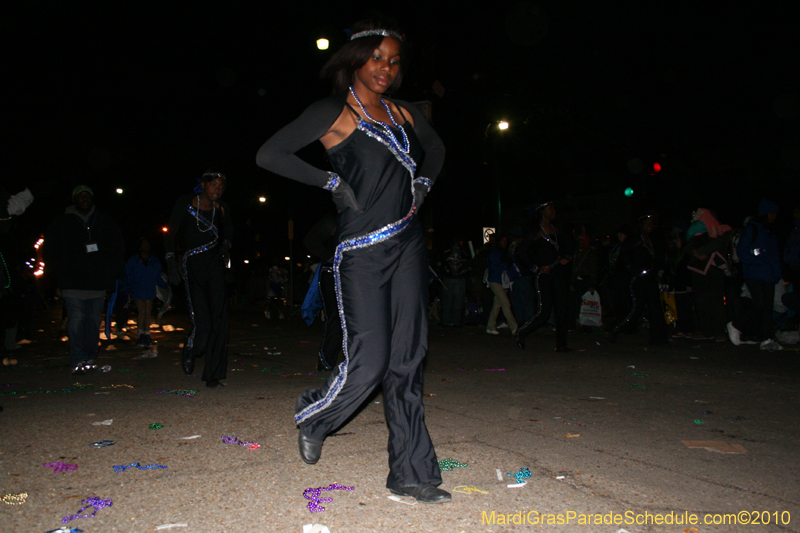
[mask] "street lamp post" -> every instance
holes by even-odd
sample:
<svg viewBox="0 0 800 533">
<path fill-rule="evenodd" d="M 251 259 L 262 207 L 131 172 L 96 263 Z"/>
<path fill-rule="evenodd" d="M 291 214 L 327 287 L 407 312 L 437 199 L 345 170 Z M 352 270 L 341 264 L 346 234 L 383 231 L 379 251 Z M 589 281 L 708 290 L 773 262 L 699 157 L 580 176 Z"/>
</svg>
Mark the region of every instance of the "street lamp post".
<svg viewBox="0 0 800 533">
<path fill-rule="evenodd" d="M 497 140 L 495 137 L 492 141 L 492 152 L 491 175 L 495 184 L 496 189 L 497 207 L 497 229 L 500 230 L 502 219 L 502 201 L 501 197 L 499 169 L 500 164 L 498 154 L 498 147 Z M 495 125 L 497 129 L 501 133 L 508 130 L 510 125 L 508 121 L 504 120 L 494 122 L 490 122 L 487 126 L 484 133 L 485 139 L 485 143 L 489 141 L 489 134 Z M 486 158 L 486 148 L 484 143 L 484 164 L 488 165 Z"/>
</svg>

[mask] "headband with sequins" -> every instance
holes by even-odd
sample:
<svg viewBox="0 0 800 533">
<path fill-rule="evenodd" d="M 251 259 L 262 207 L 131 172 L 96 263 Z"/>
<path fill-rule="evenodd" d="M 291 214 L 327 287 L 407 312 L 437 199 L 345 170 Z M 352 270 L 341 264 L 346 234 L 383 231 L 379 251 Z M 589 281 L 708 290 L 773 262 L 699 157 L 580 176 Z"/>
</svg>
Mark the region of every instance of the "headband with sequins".
<svg viewBox="0 0 800 533">
<path fill-rule="evenodd" d="M 545 202 L 536 206 L 534 210 L 534 212 L 536 212 L 548 206 L 553 204 L 553 201 L 548 201 L 546 202 Z"/>
<path fill-rule="evenodd" d="M 221 178 L 227 181 L 227 177 L 223 174 L 218 172 L 207 172 L 202 175 L 203 179 L 207 181 L 212 179 Z"/>
<path fill-rule="evenodd" d="M 403 42 L 403 37 L 396 32 L 389 30 L 381 29 L 376 30 L 370 30 L 358 32 L 351 35 L 350 39 L 351 41 L 359 38 L 373 36 L 393 37 L 399 41 Z"/>
</svg>

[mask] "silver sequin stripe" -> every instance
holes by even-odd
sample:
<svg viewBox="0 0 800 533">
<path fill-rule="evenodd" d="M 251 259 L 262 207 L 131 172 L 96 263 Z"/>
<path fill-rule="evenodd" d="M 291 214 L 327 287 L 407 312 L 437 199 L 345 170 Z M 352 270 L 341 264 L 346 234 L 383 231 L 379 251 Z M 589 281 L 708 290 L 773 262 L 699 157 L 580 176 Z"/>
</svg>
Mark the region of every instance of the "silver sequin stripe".
<svg viewBox="0 0 800 533">
<path fill-rule="evenodd" d="M 336 173 L 332 172 L 328 172 L 330 177 L 326 183 L 322 188 L 327 191 L 332 191 L 336 190 L 341 182 L 340 177 Z"/>
<path fill-rule="evenodd" d="M 396 142 L 385 133 L 379 130 L 372 125 L 360 118 L 357 128 L 374 139 L 385 145 L 401 164 L 409 171 L 413 178 L 417 166 L 415 161 L 409 155 L 405 153 L 398 147 Z"/>
<path fill-rule="evenodd" d="M 417 209 L 416 203 L 412 201 L 412 206 L 408 214 L 401 220 L 387 225 L 370 233 L 342 242 L 337 247 L 333 264 L 336 297 L 343 333 L 343 339 L 342 343 L 345 360 L 337 366 L 339 371 L 325 396 L 295 415 L 295 421 L 299 424 L 328 407 L 332 401 L 336 398 L 346 382 L 349 362 L 349 352 L 347 346 L 348 337 L 345 314 L 341 298 L 341 280 L 339 272 L 339 267 L 344 252 L 369 246 L 382 242 L 403 231 L 411 220 Z M 412 178 L 411 188 L 413 197 L 413 177 L 416 170 L 416 162 L 409 156 L 397 147 L 395 143 L 389 136 L 360 119 L 357 128 L 370 137 L 385 145 L 396 158 L 409 172 Z"/>
<path fill-rule="evenodd" d="M 328 407 L 338 395 L 345 383 L 347 378 L 349 359 L 347 327 L 341 292 L 341 279 L 339 271 L 340 265 L 344 252 L 374 245 L 384 241 L 402 232 L 407 227 L 418 207 L 414 204 L 408 214 L 401 220 L 387 225 L 377 230 L 362 236 L 347 240 L 338 245 L 334 258 L 334 277 L 338 311 L 340 316 L 343 333 L 343 340 L 342 344 L 345 360 L 337 366 L 339 371 L 325 396 L 321 399 L 308 406 L 302 411 L 295 415 L 295 421 L 299 424 Z"/>
<path fill-rule="evenodd" d="M 211 229 L 210 233 L 214 236 L 214 240 L 209 243 L 190 250 L 185 253 L 183 259 L 183 269 L 187 298 L 190 314 L 190 319 L 193 325 L 192 331 L 187 341 L 187 349 L 193 349 L 193 342 L 196 330 L 195 317 L 189 286 L 187 263 L 189 257 L 209 250 L 218 244 L 218 230 L 213 224 L 209 224 L 202 216 L 198 216 L 198 212 L 190 205 L 187 210 L 200 221 L 204 223 Z"/>
<path fill-rule="evenodd" d="M 635 293 L 633 289 L 634 283 L 649 273 L 647 270 L 645 270 L 632 277 L 629 287 L 632 305 L 631 310 L 624 320 L 617 325 L 612 331 L 613 334 L 618 334 L 630 323 L 636 311 L 636 300 Z"/>
</svg>

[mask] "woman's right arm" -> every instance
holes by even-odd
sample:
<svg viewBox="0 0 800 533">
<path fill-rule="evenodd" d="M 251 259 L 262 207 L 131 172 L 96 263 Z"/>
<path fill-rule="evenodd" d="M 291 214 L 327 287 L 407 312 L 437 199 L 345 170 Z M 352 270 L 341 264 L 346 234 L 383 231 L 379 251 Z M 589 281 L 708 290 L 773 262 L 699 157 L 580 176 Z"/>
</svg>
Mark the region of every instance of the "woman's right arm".
<svg viewBox="0 0 800 533">
<path fill-rule="evenodd" d="M 325 135 L 341 113 L 345 103 L 346 93 L 319 100 L 311 105 L 295 120 L 274 134 L 259 150 L 256 157 L 256 163 L 261 167 L 271 172 L 306 184 L 328 189 L 332 186 L 330 173 L 312 166 L 296 156 L 296 152 Z"/>
</svg>

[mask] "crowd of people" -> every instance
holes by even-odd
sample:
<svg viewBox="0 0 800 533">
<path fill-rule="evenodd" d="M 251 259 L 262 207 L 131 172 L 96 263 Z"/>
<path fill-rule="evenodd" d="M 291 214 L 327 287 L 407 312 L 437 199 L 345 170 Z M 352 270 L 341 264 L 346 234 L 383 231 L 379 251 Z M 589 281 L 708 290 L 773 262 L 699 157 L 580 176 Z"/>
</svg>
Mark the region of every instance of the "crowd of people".
<svg viewBox="0 0 800 533">
<path fill-rule="evenodd" d="M 498 335 L 498 328 L 509 328 L 518 345 L 524 349 L 526 336 L 549 322 L 556 331 L 556 351 L 569 351 L 567 333 L 588 326 L 594 331 L 606 331 L 614 343 L 620 334 L 633 334 L 646 325 L 650 345 L 666 345 L 672 337 L 687 337 L 739 344 L 758 344 L 765 352 L 783 349 L 776 336 L 782 318 L 791 318 L 798 312 L 798 293 L 794 291 L 800 274 L 800 229 L 800 209 L 794 209 L 794 230 L 781 248 L 775 231 L 779 207 L 772 200 L 762 200 L 756 214 L 736 227 L 720 223 L 712 209 L 698 208 L 683 221 L 677 219 L 670 228 L 648 213 L 618 229 L 615 236 L 590 236 L 583 225 L 567 231 L 556 224 L 556 208 L 551 200 L 530 208 L 531 228 L 526 234 L 518 226 L 506 234 L 491 234 L 483 248 L 472 254 L 459 236 L 434 261 L 442 286 L 436 286 L 435 303 L 441 307 L 441 314 L 435 313 L 443 326 L 485 325 L 487 334 Z"/>
</svg>

